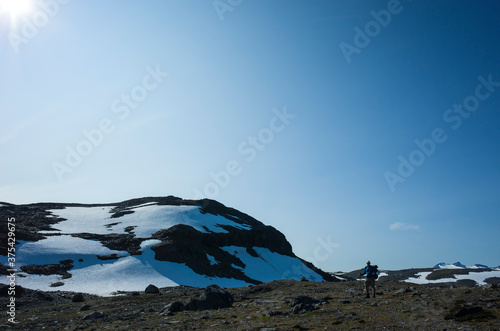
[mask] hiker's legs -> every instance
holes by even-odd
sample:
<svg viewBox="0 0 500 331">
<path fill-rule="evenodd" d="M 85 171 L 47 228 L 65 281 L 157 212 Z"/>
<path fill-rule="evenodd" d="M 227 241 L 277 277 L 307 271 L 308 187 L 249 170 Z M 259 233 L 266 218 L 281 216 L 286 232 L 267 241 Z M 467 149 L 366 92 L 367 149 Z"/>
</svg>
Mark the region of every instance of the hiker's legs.
<svg viewBox="0 0 500 331">
<path fill-rule="evenodd" d="M 366 278 L 365 282 L 366 296 L 368 299 L 370 296 L 369 291 L 369 287 L 372 287 L 373 289 L 373 295 L 375 298 L 375 280 L 372 278 Z"/>
</svg>

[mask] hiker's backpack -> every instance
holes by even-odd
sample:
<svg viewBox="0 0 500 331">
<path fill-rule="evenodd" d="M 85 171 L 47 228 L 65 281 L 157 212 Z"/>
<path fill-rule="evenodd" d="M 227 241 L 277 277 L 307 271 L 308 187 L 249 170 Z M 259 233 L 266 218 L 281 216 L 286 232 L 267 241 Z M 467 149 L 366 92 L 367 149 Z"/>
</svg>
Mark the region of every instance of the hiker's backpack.
<svg viewBox="0 0 500 331">
<path fill-rule="evenodd" d="M 366 276 L 369 278 L 377 279 L 378 277 L 378 266 L 376 265 L 369 265 L 371 266 L 367 266 L 365 270 L 366 270 Z"/>
</svg>

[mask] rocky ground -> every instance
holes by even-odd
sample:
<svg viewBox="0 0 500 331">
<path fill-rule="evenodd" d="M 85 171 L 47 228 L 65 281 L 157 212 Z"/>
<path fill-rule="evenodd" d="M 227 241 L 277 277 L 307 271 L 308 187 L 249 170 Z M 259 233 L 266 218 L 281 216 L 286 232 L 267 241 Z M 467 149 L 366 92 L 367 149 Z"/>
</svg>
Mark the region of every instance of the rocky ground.
<svg viewBox="0 0 500 331">
<path fill-rule="evenodd" d="M 178 330 L 206 329 L 225 330 L 392 330 L 400 329 L 415 330 L 500 330 L 500 290 L 497 284 L 480 287 L 442 288 L 391 281 L 378 281 L 377 298 L 365 298 L 362 281 L 350 281 L 330 283 L 283 280 L 249 287 L 226 289 L 229 295 L 221 289 L 215 289 L 216 294 L 222 291 L 223 304 L 230 308 L 205 309 L 202 298 L 206 290 L 188 287 L 162 288 L 157 294 L 128 293 L 110 297 L 101 297 L 64 292 L 44 292 L 25 290 L 17 299 L 16 318 L 20 323 L 16 325 L 9 324 L 3 312 L 0 329 L 15 330 L 155 330 L 165 329 Z M 0 307 L 6 307 L 9 298 L 0 290 Z"/>
</svg>

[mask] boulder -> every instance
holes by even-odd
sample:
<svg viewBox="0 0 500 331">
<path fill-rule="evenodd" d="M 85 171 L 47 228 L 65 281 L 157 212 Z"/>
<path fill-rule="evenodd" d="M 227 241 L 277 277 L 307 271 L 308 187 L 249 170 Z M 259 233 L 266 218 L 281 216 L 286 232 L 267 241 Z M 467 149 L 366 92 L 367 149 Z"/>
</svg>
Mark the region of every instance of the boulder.
<svg viewBox="0 0 500 331">
<path fill-rule="evenodd" d="M 160 292 L 158 288 L 154 285 L 150 284 L 150 286 L 149 284 L 145 290 L 145 293 L 148 294 L 158 294 Z"/>
<path fill-rule="evenodd" d="M 100 312 L 95 312 L 88 314 L 83 317 L 82 320 L 95 320 L 103 318 L 107 317 L 106 316 L 104 313 Z"/>
<path fill-rule="evenodd" d="M 320 301 L 316 299 L 306 296 L 301 295 L 292 299 L 291 304 L 293 308 L 292 313 L 295 314 L 302 314 L 310 312 L 314 309 L 314 305 L 319 303 Z"/>
<path fill-rule="evenodd" d="M 304 314 L 310 312 L 314 310 L 314 306 L 310 304 L 307 304 L 301 303 L 294 306 L 292 312 L 294 314 Z"/>
<path fill-rule="evenodd" d="M 86 311 L 90 310 L 91 306 L 87 304 L 83 305 L 80 309 L 80 311 Z"/>
<path fill-rule="evenodd" d="M 82 293 L 78 293 L 74 295 L 73 294 L 72 301 L 73 302 L 83 302 L 85 301 L 84 297 Z"/>
<path fill-rule="evenodd" d="M 185 305 L 185 310 L 202 310 L 213 309 L 226 308 L 231 307 L 234 301 L 233 295 L 220 287 L 216 285 L 210 285 L 204 290 L 202 294 L 197 297 L 190 299 Z"/>
<path fill-rule="evenodd" d="M 178 301 L 174 301 L 166 305 L 160 315 L 171 315 L 175 312 L 178 312 L 184 310 L 185 307 L 184 304 Z"/>
<path fill-rule="evenodd" d="M 472 306 L 468 307 L 464 307 L 460 309 L 453 314 L 453 317 L 458 318 L 463 317 L 467 315 L 476 314 L 483 312 L 483 308 L 479 306 Z"/>
<path fill-rule="evenodd" d="M 292 307 L 297 305 L 300 304 L 308 304 L 313 305 L 319 303 L 319 300 L 306 296 L 300 295 L 292 299 L 291 304 Z"/>
</svg>

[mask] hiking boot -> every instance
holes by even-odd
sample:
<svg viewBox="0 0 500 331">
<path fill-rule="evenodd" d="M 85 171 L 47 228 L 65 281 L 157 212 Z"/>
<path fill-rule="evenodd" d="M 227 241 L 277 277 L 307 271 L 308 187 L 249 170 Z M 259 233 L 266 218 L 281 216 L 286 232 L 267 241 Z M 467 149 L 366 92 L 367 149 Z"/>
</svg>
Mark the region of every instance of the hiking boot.
<svg viewBox="0 0 500 331">
<path fill-rule="evenodd" d="M 377 296 L 374 294 L 373 297 L 374 298 Z"/>
<path fill-rule="evenodd" d="M 365 298 L 370 298 L 369 294 L 368 296 L 367 294 Z"/>
</svg>

